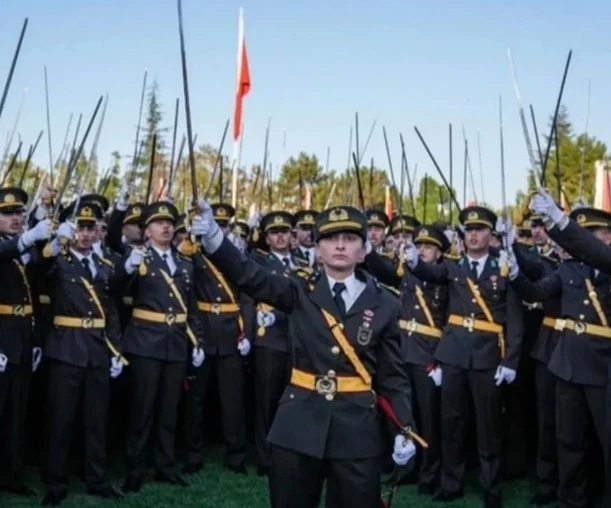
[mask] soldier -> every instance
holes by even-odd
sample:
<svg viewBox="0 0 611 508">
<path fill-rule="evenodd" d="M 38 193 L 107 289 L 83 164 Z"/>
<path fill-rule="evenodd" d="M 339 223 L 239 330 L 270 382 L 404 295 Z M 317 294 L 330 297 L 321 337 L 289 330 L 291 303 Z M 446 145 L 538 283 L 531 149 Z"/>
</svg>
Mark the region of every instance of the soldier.
<svg viewBox="0 0 611 508">
<path fill-rule="evenodd" d="M 316 266 L 316 260 L 313 233 L 315 219 L 319 212 L 312 210 L 301 210 L 294 214 L 295 227 L 298 244 L 296 248 L 291 249 L 295 258 L 302 262 L 303 265 L 311 268 Z"/>
<path fill-rule="evenodd" d="M 203 423 L 204 402 L 212 373 L 217 375 L 225 446 L 225 465 L 230 471 L 241 474 L 247 474 L 245 463 L 246 456 L 245 373 L 244 357 L 248 355 L 251 345 L 245 331 L 252 330 L 253 310 L 251 299 L 245 299 L 199 249 L 192 257 L 197 298 L 197 308 L 207 331 L 205 345 L 206 363 L 196 371 L 186 398 L 185 415 L 187 450 L 187 461 L 184 472 L 191 475 L 201 469 L 203 457 Z M 236 213 L 232 206 L 222 203 L 214 204 L 214 217 L 226 236 L 230 230 L 230 222 Z"/>
<path fill-rule="evenodd" d="M 2 446 L 0 452 L 0 489 L 19 495 L 28 496 L 34 493 L 24 483 L 24 471 L 25 419 L 29 387 L 32 374 L 39 366 L 41 359 L 41 349 L 33 334 L 33 313 L 34 295 L 31 289 L 30 277 L 31 249 L 36 242 L 47 239 L 51 233 L 51 221 L 43 220 L 32 229 L 23 233 L 25 207 L 29 197 L 21 188 L 7 187 L 0 189 L 0 276 L 2 283 L 0 294 L 0 426 L 2 430 Z"/>
<path fill-rule="evenodd" d="M 48 398 L 49 444 L 47 466 L 47 490 L 42 505 L 58 505 L 68 496 L 68 490 L 65 469 L 72 438 L 72 433 L 79 402 L 83 399 L 83 419 L 85 442 L 85 479 L 88 494 L 106 498 L 117 498 L 121 496 L 110 486 L 107 471 L 106 431 L 109 401 L 110 377 L 118 377 L 123 367 L 120 346 L 121 333 L 117 311 L 110 292 L 114 276 L 114 270 L 111 262 L 99 257 L 93 250 L 93 243 L 96 236 L 97 221 L 102 217 L 102 210 L 93 202 L 73 203 L 63 211 L 56 237 L 44 253 L 49 259 L 42 265 L 52 289 L 53 328 L 45 344 L 44 354 L 49 363 L 48 372 Z M 66 247 L 62 249 L 61 242 L 66 242 Z M 73 216 L 74 222 L 66 222 Z"/>
<path fill-rule="evenodd" d="M 125 184 L 120 191 L 119 197 L 111 214 L 109 220 L 107 239 L 107 245 L 114 251 L 124 256 L 129 255 L 132 246 L 139 245 L 142 241 L 141 218 L 143 211 L 146 206 L 144 203 L 136 202 L 130 205 L 128 201 L 129 195 L 129 185 Z"/>
<path fill-rule="evenodd" d="M 583 445 L 588 419 L 592 422 L 599 440 L 605 450 L 605 507 L 611 506 L 611 483 L 608 478 L 611 467 L 611 381 L 611 348 L 609 322 L 611 303 L 609 299 L 610 273 L 611 214 L 602 210 L 583 208 L 574 210 L 568 218 L 545 190 L 539 190 L 532 200 L 531 207 L 535 213 L 542 215 L 550 237 L 571 255 L 587 264 L 582 266 L 579 277 L 573 275 L 567 288 L 563 283 L 563 290 L 570 291 L 567 295 L 567 308 L 570 318 L 561 323 L 564 330 L 550 362 L 550 368 L 557 376 L 556 394 L 558 434 L 558 459 L 560 478 L 559 497 L 562 504 L 585 507 L 589 497 L 586 485 L 586 462 Z"/>
<path fill-rule="evenodd" d="M 177 249 L 181 244 L 187 237 L 188 235 L 185 221 L 186 219 L 186 215 L 187 214 L 183 213 L 179 215 L 174 231 L 174 235 L 173 244 Z"/>
<path fill-rule="evenodd" d="M 435 353 L 435 359 L 439 362 L 443 377 L 441 400 L 442 430 L 442 462 L 441 487 L 434 500 L 446 502 L 463 497 L 463 486 L 465 457 L 464 442 L 468 418 L 468 392 L 472 395 L 474 401 L 480 464 L 480 482 L 484 490 L 484 507 L 489 508 L 501 507 L 501 481 L 502 431 L 499 387 L 503 382 L 509 384 L 514 381 L 521 351 L 522 327 L 521 302 L 508 284 L 503 261 L 489 254 L 490 240 L 496 221 L 496 215 L 486 208 L 473 206 L 462 210 L 458 218 L 464 228 L 466 255 L 457 261 L 447 260 L 437 265 L 419 262 L 417 249 L 410 243 L 406 250 L 406 262 L 418 278 L 434 283 L 449 285 L 448 322 Z"/>
<path fill-rule="evenodd" d="M 200 202 L 202 217 L 194 221 L 193 229 L 203 236 L 202 242 L 217 267 L 234 283 L 256 301 L 262 301 L 288 314 L 293 363 L 290 385 L 284 391 L 269 436 L 271 446 L 270 497 L 273 508 L 296 508 L 318 506 L 324 480 L 327 479 L 327 507 L 349 507 L 378 508 L 380 501 L 380 457 L 384 450 L 383 424 L 376 410 L 376 394 L 388 399 L 402 426 L 412 424 L 408 378 L 400 355 L 399 310 L 398 301 L 363 271 L 355 272 L 356 265 L 364 260 L 368 221 L 361 212 L 351 207 L 337 207 L 322 212 L 316 219 L 314 237 L 324 270 L 310 279 L 271 273 L 243 255 L 222 235 L 206 202 Z M 393 458 L 397 464 L 405 465 L 416 452 L 413 442 L 396 435 Z"/>
<path fill-rule="evenodd" d="M 133 248 L 119 271 L 121 278 L 132 286 L 134 302 L 132 316 L 123 335 L 123 349 L 130 362 L 130 409 L 127 448 L 127 475 L 123 487 L 123 492 L 137 492 L 141 489 L 144 473 L 144 451 L 155 419 L 155 453 L 156 481 L 184 487 L 188 483 L 176 473 L 175 456 L 175 434 L 177 414 L 188 358 L 196 368 L 202 365 L 205 353 L 202 348 L 203 330 L 198 316 L 192 262 L 171 248 L 178 212 L 171 203 L 155 202 L 146 207 L 142 214 L 142 223 L 148 244 L 147 248 Z"/>
<path fill-rule="evenodd" d="M 367 217 L 368 225 L 368 238 L 374 250 L 380 254 L 385 250 L 384 242 L 386 234 L 386 230 L 389 225 L 389 219 L 385 213 L 374 209 L 370 209 L 365 212 Z"/>
<path fill-rule="evenodd" d="M 418 492 L 423 495 L 433 495 L 438 489 L 441 464 L 440 392 L 442 374 L 434 355 L 447 319 L 447 289 L 445 285 L 432 284 L 420 280 L 408 270 L 403 276 L 399 276 L 394 266 L 372 251 L 367 255 L 366 260 L 373 273 L 384 282 L 400 288 L 401 292 L 401 314 L 400 325 L 402 337 L 402 356 L 406 362 L 414 397 L 413 402 L 416 421 L 422 436 L 429 443 L 429 448 L 424 451 L 420 467 Z M 418 247 L 420 262 L 436 264 L 442 262 L 450 244 L 443 232 L 431 225 L 417 227 L 414 232 L 414 244 Z"/>
<path fill-rule="evenodd" d="M 288 343 L 288 323 L 286 314 L 263 302 L 257 302 L 257 327 L 254 345 L 255 385 L 255 439 L 257 470 L 259 475 L 268 475 L 271 464 L 270 448 L 267 437 L 273 421 L 280 398 L 290 378 L 290 361 Z M 262 219 L 261 224 L 269 249 L 269 253 L 253 252 L 253 258 L 273 274 L 289 274 L 298 267 L 297 261 L 290 251 L 290 232 L 293 226 L 294 218 L 290 213 L 281 211 L 268 212 Z"/>
<path fill-rule="evenodd" d="M 411 241 L 413 230 L 421 224 L 415 217 L 403 214 L 404 215 L 395 215 L 390 222 L 389 229 L 389 234 L 393 236 L 395 246 Z"/>
</svg>

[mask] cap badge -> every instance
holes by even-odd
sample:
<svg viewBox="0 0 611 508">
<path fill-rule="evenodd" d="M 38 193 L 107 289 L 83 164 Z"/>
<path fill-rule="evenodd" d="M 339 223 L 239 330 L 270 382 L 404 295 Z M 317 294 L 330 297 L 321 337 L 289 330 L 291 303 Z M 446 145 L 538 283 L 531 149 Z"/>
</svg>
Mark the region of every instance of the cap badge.
<svg viewBox="0 0 611 508">
<path fill-rule="evenodd" d="M 476 212 L 470 212 L 467 218 L 472 221 L 474 220 L 478 220 L 479 218 L 479 214 Z"/>
<path fill-rule="evenodd" d="M 341 208 L 337 208 L 329 212 L 329 220 L 334 222 L 337 221 L 344 221 L 349 219 L 348 214 L 346 210 Z"/>
</svg>

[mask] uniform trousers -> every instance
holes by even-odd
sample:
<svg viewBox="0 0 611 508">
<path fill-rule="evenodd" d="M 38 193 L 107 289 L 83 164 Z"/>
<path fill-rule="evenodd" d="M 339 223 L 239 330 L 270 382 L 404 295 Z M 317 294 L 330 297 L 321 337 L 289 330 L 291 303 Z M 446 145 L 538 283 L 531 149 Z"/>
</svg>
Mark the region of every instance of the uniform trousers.
<svg viewBox="0 0 611 508">
<path fill-rule="evenodd" d="M 244 361 L 241 356 L 233 355 L 231 356 L 207 356 L 202 366 L 197 370 L 186 399 L 185 415 L 187 450 L 187 459 L 190 464 L 201 464 L 203 455 L 203 435 L 204 403 L 211 373 L 216 372 L 218 380 L 225 446 L 225 465 L 233 467 L 239 467 L 244 465 L 246 454 L 245 401 Z"/>
<path fill-rule="evenodd" d="M 320 459 L 271 445 L 271 468 L 269 482 L 271 508 L 319 508 L 323 484 L 326 478 L 327 482 L 325 508 L 345 508 L 349 507 L 368 508 L 379 508 L 381 492 L 381 462 L 380 457 L 357 459 Z"/>
<path fill-rule="evenodd" d="M 66 465 L 73 438 L 74 423 L 81 404 L 84 430 L 85 481 L 89 488 L 102 489 L 108 484 L 107 471 L 106 430 L 108 411 L 110 378 L 108 365 L 80 367 L 56 360 L 50 360 L 48 372 L 48 410 L 49 436 L 47 466 L 47 482 L 49 490 L 64 490 L 67 486 Z"/>
<path fill-rule="evenodd" d="M 270 429 L 276 412 L 279 400 L 290 379 L 291 368 L 289 355 L 283 352 L 259 347 L 254 349 L 255 375 L 255 435 L 256 463 L 259 468 L 269 469 L 271 465 L 270 447 L 267 438 Z"/>
<path fill-rule="evenodd" d="M 536 370 L 536 380 L 535 384 L 537 401 L 537 420 L 538 440 L 536 470 L 538 493 L 545 495 L 556 494 L 558 486 L 558 468 L 556 434 L 556 377 L 550 372 L 545 364 L 537 361 Z"/>
<path fill-rule="evenodd" d="M 24 462 L 25 419 L 29 388 L 31 377 L 31 364 L 22 365 L 8 364 L 5 371 L 0 374 L 0 429 L 1 433 L 0 448 L 0 486 L 10 487 L 19 485 L 23 482 Z"/>
<path fill-rule="evenodd" d="M 469 416 L 468 411 L 469 407 L 468 396 L 470 390 L 474 402 L 480 472 L 480 484 L 489 495 L 499 496 L 501 491 L 501 461 L 502 449 L 501 426 L 501 393 L 494 380 L 496 369 L 474 370 L 466 370 L 459 367 L 442 364 L 443 376 L 441 400 L 442 442 L 442 462 L 441 489 L 448 492 L 457 492 L 463 488 L 465 468 L 465 441 Z"/>
<path fill-rule="evenodd" d="M 580 385 L 557 378 L 556 383 L 556 418 L 559 483 L 558 495 L 561 508 L 578 508 L 587 507 L 591 501 L 587 487 L 588 471 L 587 464 L 588 430 L 591 423 L 594 428 L 598 439 L 597 448 L 608 441 L 605 435 L 606 401 L 606 387 Z M 607 473 L 607 483 L 609 478 Z"/>
<path fill-rule="evenodd" d="M 130 356 L 130 411 L 127 444 L 127 471 L 128 477 L 141 479 L 145 472 L 145 450 L 155 419 L 156 421 L 154 455 L 156 471 L 170 477 L 176 475 L 175 452 L 175 435 L 178 409 L 186 368 L 186 362 L 170 362 L 149 358 Z"/>
</svg>

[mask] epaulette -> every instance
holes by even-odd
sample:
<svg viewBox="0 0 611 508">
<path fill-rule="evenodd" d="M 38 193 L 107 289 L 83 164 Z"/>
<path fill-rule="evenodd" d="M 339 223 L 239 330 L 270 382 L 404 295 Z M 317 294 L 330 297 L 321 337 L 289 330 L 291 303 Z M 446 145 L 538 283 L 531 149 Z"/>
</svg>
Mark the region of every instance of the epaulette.
<svg viewBox="0 0 611 508">
<path fill-rule="evenodd" d="M 198 250 L 198 246 L 193 243 L 189 238 L 184 238 L 177 247 L 178 252 L 185 257 L 190 257 L 194 255 Z"/>
<path fill-rule="evenodd" d="M 376 280 L 376 282 L 377 286 L 389 292 L 394 296 L 396 297 L 400 297 L 400 291 L 395 288 L 394 287 L 383 284 Z"/>
<path fill-rule="evenodd" d="M 191 257 L 183 254 L 179 251 L 177 251 L 177 256 L 180 260 L 192 263 L 193 262 Z"/>
<path fill-rule="evenodd" d="M 549 253 L 542 254 L 541 257 L 555 264 L 556 264 L 560 263 L 560 259 L 555 255 L 554 256 L 552 252 L 547 252 Z"/>
<path fill-rule="evenodd" d="M 312 276 L 313 272 L 311 269 L 303 267 L 298 267 L 293 269 L 293 273 L 296 275 L 305 279 L 309 279 Z"/>
<path fill-rule="evenodd" d="M 98 255 L 98 259 L 103 263 L 112 268 L 114 268 L 114 264 L 109 260 L 103 257 L 99 256 Z"/>
<path fill-rule="evenodd" d="M 263 256 L 267 256 L 268 254 L 269 253 L 260 248 L 256 248 L 253 252 Z"/>
<path fill-rule="evenodd" d="M 457 254 L 447 253 L 445 253 L 443 257 L 450 260 L 457 261 L 459 260 L 463 257 Z"/>
<path fill-rule="evenodd" d="M 394 260 L 396 259 L 396 255 L 392 252 L 387 252 L 383 251 L 380 255 L 389 259 Z"/>
</svg>

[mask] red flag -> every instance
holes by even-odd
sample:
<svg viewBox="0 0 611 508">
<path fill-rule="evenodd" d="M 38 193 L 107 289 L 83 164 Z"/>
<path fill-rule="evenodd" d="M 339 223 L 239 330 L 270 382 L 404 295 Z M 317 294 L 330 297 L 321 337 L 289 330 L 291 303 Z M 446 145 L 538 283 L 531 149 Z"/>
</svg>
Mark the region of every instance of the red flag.
<svg viewBox="0 0 611 508">
<path fill-rule="evenodd" d="M 236 98 L 234 111 L 233 128 L 234 141 L 237 141 L 241 133 L 242 123 L 242 105 L 244 96 L 250 91 L 251 83 L 246 46 L 244 34 L 244 27 L 243 12 L 240 8 L 239 23 L 238 56 L 237 59 L 237 79 Z"/>
<path fill-rule="evenodd" d="M 392 199 L 389 186 L 386 186 L 385 191 L 385 213 L 389 219 L 389 220 L 393 218 L 393 206 Z"/>
</svg>

